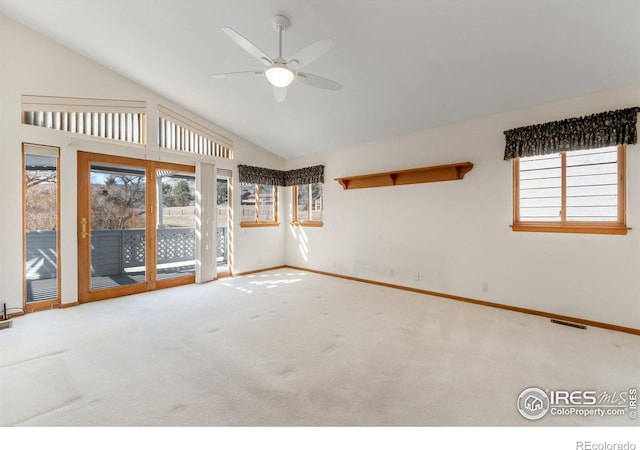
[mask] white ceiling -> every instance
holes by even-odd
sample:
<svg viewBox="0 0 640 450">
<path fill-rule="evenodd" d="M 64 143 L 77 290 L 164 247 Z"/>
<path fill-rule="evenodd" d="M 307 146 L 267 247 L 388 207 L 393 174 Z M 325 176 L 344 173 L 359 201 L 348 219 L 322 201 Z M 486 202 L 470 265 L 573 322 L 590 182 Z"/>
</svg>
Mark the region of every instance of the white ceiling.
<svg viewBox="0 0 640 450">
<path fill-rule="evenodd" d="M 640 83 L 640 0 L 143 0 L 0 0 L 1 12 L 245 138 L 285 158 L 339 149 L 350 145 L 623 86 Z M 293 24 L 284 35 L 284 57 L 321 38 L 331 37 L 336 45 L 329 52 L 304 70 L 338 81 L 345 87 L 339 92 L 321 90 L 295 82 L 283 104 L 275 103 L 272 90 L 265 79 L 212 79 L 211 74 L 264 68 L 235 44 L 220 29 L 225 26 L 233 28 L 270 55 L 277 55 L 277 35 L 271 20 L 276 13 L 287 15 Z"/>
</svg>

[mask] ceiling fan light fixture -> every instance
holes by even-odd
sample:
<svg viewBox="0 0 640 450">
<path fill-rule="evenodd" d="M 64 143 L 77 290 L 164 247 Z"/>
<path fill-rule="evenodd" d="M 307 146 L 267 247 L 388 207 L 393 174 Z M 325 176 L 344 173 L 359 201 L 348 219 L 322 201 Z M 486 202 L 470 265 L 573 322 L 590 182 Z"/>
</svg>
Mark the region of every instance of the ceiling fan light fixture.
<svg viewBox="0 0 640 450">
<path fill-rule="evenodd" d="M 275 64 L 264 72 L 267 79 L 273 86 L 278 87 L 286 87 L 290 85 L 293 81 L 295 77 L 295 73 L 285 66 L 279 64 Z"/>
<path fill-rule="evenodd" d="M 322 39 L 303 48 L 286 60 L 283 56 L 283 45 L 282 38 L 283 32 L 289 28 L 290 22 L 288 18 L 282 15 L 276 15 L 273 20 L 273 24 L 278 34 L 278 53 L 276 58 L 271 58 L 251 42 L 234 30 L 228 27 L 223 28 L 224 33 L 241 48 L 263 64 L 266 68 L 259 71 L 248 71 L 217 74 L 213 78 L 245 77 L 255 75 L 264 76 L 273 87 L 274 95 L 277 102 L 283 102 L 286 96 L 287 87 L 299 78 L 301 82 L 313 87 L 337 91 L 343 86 L 334 81 L 315 75 L 298 71 L 304 66 L 314 61 L 326 53 L 333 45 L 333 41 L 328 38 Z"/>
</svg>

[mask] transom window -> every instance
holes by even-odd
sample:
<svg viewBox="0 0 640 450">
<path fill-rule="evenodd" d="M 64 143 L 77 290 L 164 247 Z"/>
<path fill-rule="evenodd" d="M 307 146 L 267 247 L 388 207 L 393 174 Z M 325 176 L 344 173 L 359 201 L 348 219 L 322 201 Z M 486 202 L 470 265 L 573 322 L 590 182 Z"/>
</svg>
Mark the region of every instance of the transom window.
<svg viewBox="0 0 640 450">
<path fill-rule="evenodd" d="M 303 185 L 293 186 L 293 197 L 295 200 L 295 206 L 293 209 L 293 224 L 304 226 L 323 226 L 323 187 L 322 183 L 313 183 Z"/>
<path fill-rule="evenodd" d="M 626 234 L 625 187 L 625 146 L 563 152 L 548 155 L 517 158 L 513 160 L 514 176 L 514 219 L 513 230 L 518 231 L 545 231 Z"/>
<path fill-rule="evenodd" d="M 278 226 L 278 191 L 277 186 L 248 183 L 241 183 L 241 221 L 240 225 L 243 227 L 258 226 Z"/>
<path fill-rule="evenodd" d="M 81 98 L 22 95 L 22 123 L 30 125 L 90 136 L 138 144 L 146 144 L 146 101 Z"/>
<path fill-rule="evenodd" d="M 165 107 L 158 105 L 158 120 L 157 127 L 159 147 L 166 149 L 173 150 L 206 156 L 229 159 L 233 159 L 232 141 L 228 138 L 205 126 L 179 114 Z"/>
</svg>

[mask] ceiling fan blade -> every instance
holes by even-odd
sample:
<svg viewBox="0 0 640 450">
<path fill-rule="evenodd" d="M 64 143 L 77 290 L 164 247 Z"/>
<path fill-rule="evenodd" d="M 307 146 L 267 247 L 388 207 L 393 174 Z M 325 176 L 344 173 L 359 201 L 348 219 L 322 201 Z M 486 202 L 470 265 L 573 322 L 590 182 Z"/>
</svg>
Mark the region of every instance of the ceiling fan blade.
<svg viewBox="0 0 640 450">
<path fill-rule="evenodd" d="M 302 67 L 316 60 L 325 54 L 335 43 L 329 38 L 325 38 L 307 46 L 297 52 L 289 59 L 288 64 L 291 64 L 293 67 L 298 68 Z"/>
<path fill-rule="evenodd" d="M 308 85 L 319 88 L 324 89 L 332 90 L 336 91 L 341 90 L 342 86 L 341 84 L 329 79 L 316 75 L 305 73 L 298 73 L 297 78 L 302 82 Z"/>
<path fill-rule="evenodd" d="M 213 78 L 248 78 L 252 77 L 256 75 L 261 75 L 264 73 L 260 71 L 242 71 L 240 72 L 235 72 L 215 74 L 214 73 Z"/>
<path fill-rule="evenodd" d="M 287 92 L 287 88 L 285 87 L 274 87 L 274 96 L 277 103 L 281 103 L 285 100 Z"/>
<path fill-rule="evenodd" d="M 234 30 L 227 27 L 221 28 L 227 35 L 230 38 L 238 45 L 250 54 L 267 66 L 271 66 L 273 62 L 265 53 L 248 40 Z"/>
</svg>

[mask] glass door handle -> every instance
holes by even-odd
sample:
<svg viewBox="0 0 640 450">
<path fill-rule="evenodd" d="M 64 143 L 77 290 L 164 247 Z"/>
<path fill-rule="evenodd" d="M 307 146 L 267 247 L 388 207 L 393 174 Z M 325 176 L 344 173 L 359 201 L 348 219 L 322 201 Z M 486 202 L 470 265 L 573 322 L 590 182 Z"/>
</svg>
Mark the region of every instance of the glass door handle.
<svg viewBox="0 0 640 450">
<path fill-rule="evenodd" d="M 91 237 L 91 234 L 86 231 L 87 229 L 87 219 L 83 217 L 82 219 L 81 217 L 81 230 L 80 235 L 81 239 L 86 239 L 87 236 Z"/>
</svg>

